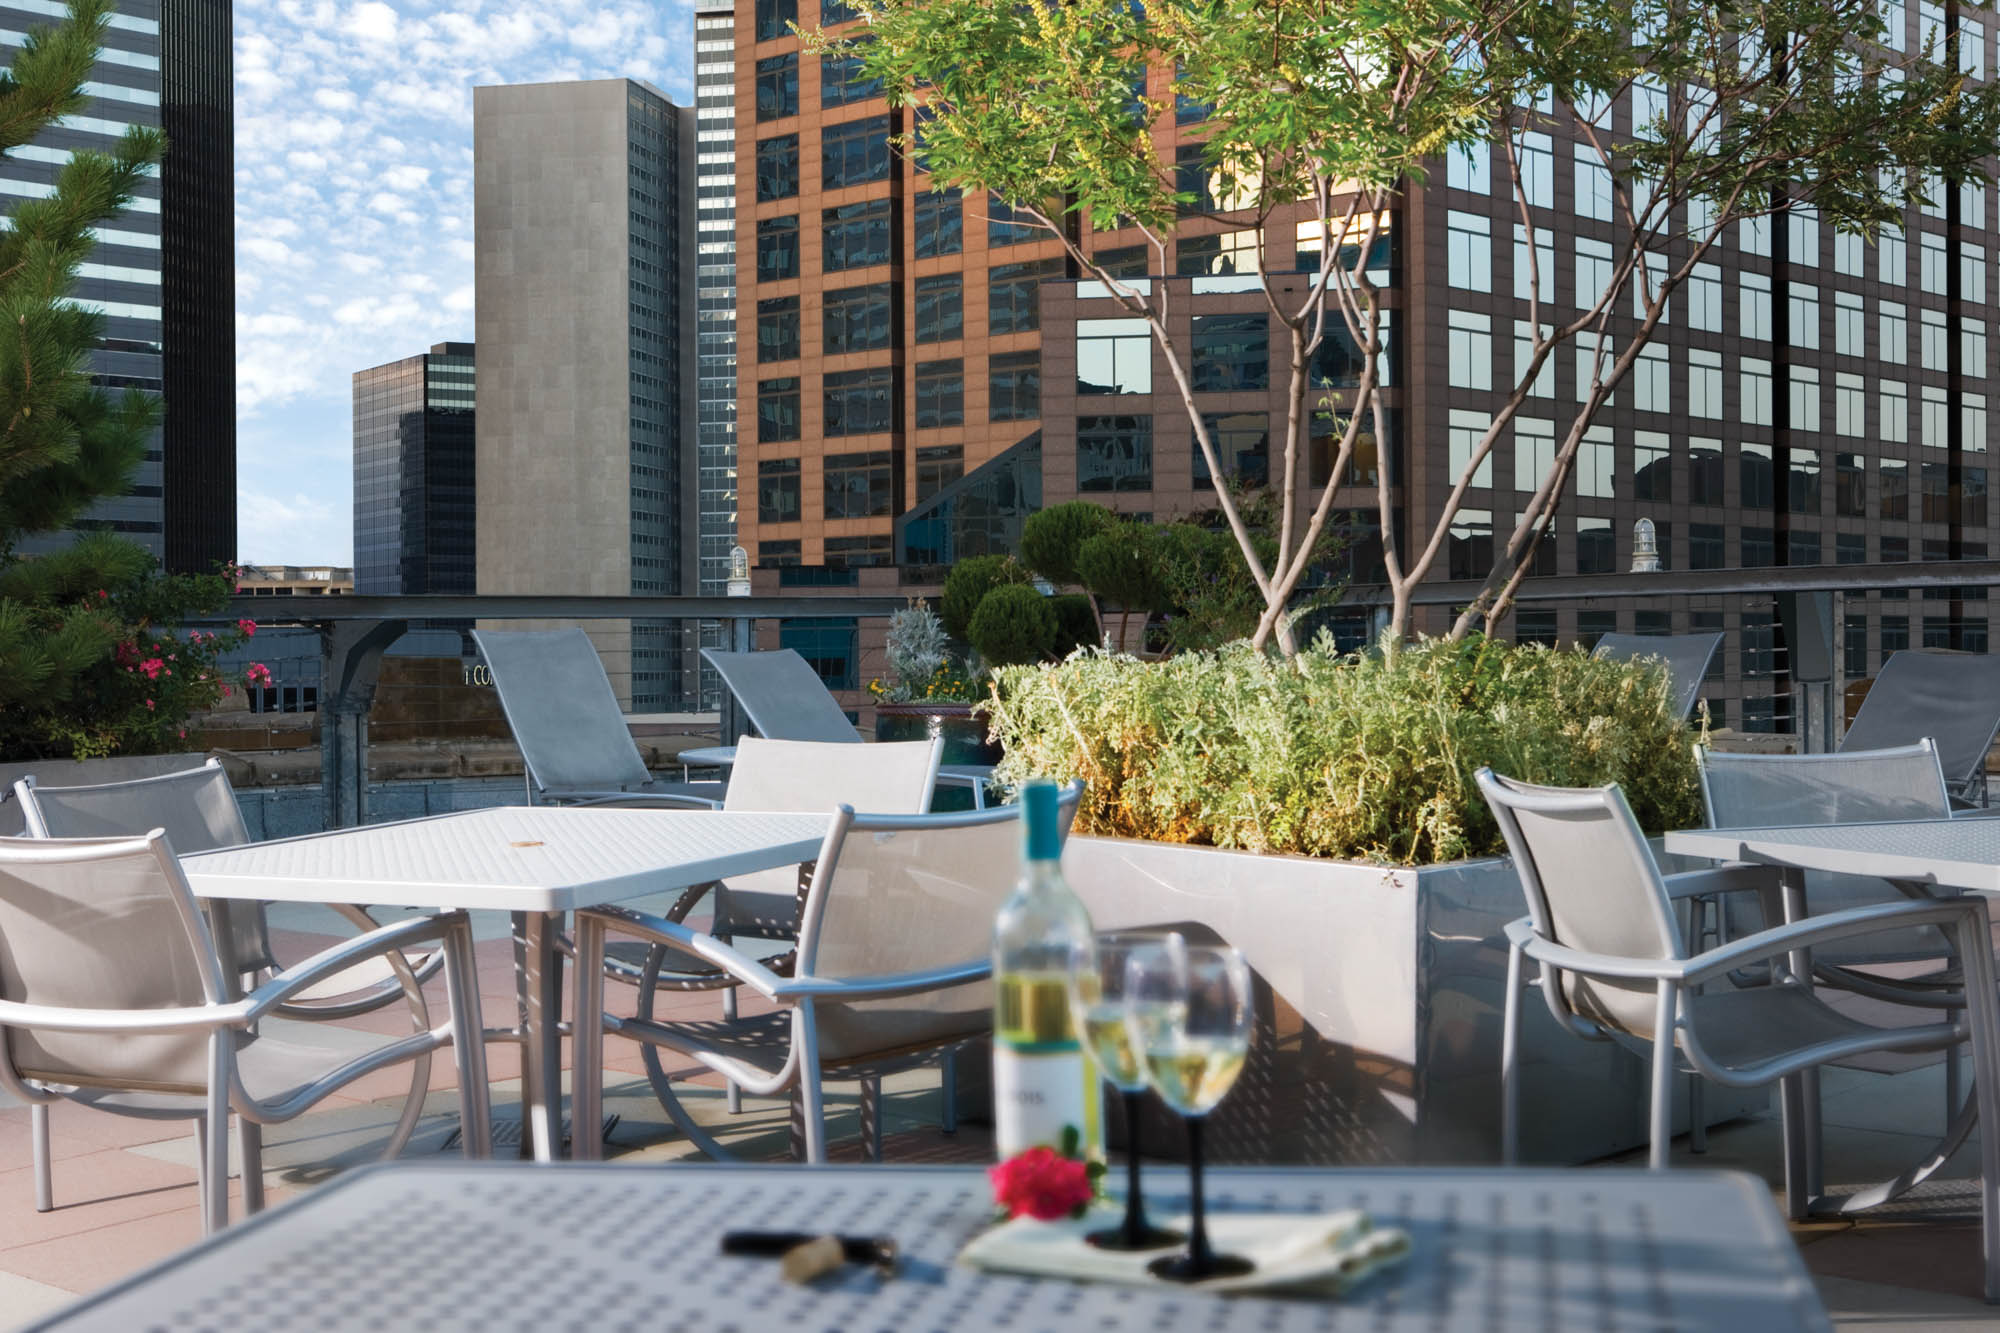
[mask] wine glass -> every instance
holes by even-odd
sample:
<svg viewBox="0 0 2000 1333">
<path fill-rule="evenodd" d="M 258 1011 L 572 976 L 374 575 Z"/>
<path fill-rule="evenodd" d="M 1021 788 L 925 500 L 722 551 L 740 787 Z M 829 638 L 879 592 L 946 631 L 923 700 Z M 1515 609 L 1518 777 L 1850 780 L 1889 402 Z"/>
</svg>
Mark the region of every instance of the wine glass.
<svg viewBox="0 0 2000 1333">
<path fill-rule="evenodd" d="M 1130 960 L 1150 952 L 1159 952 L 1185 944 L 1178 934 L 1107 933 L 1096 936 L 1092 944 L 1079 943 L 1073 951 L 1069 985 L 1075 1028 L 1104 1078 L 1123 1095 L 1127 1126 L 1128 1182 L 1125 1215 L 1121 1226 L 1090 1232 L 1085 1238 L 1090 1245 L 1109 1250 L 1130 1251 L 1157 1249 L 1180 1244 L 1186 1238 L 1178 1232 L 1151 1226 L 1146 1220 L 1141 1191 L 1139 1109 L 1148 1081 L 1130 1037 L 1126 1001 L 1126 980 Z"/>
<path fill-rule="evenodd" d="M 1134 953 L 1127 961 L 1126 1000 L 1130 1034 L 1152 1086 L 1170 1108 L 1181 1114 L 1187 1127 L 1191 1174 L 1191 1231 L 1185 1253 L 1154 1260 L 1148 1271 L 1167 1280 L 1186 1282 L 1249 1273 L 1255 1266 L 1245 1258 L 1214 1253 L 1207 1238 L 1203 1184 L 1202 1120 L 1232 1088 L 1247 1057 L 1252 1017 L 1249 967 L 1239 951 L 1226 946 L 1182 946 Z"/>
</svg>

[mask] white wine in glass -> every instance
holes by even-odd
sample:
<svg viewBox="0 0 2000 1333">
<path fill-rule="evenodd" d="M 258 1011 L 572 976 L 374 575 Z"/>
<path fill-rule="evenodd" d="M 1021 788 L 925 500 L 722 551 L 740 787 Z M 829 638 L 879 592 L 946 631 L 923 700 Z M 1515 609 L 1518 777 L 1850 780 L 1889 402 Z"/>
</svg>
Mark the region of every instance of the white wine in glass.
<svg viewBox="0 0 2000 1333">
<path fill-rule="evenodd" d="M 1127 1129 L 1128 1181 L 1125 1216 L 1120 1226 L 1091 1232 L 1084 1239 L 1097 1248 L 1121 1251 L 1160 1249 L 1180 1244 L 1185 1238 L 1180 1233 L 1150 1225 L 1145 1216 L 1140 1182 L 1139 1107 L 1148 1079 L 1131 1031 L 1124 991 L 1130 959 L 1136 954 L 1176 947 L 1180 936 L 1115 933 L 1096 936 L 1090 949 L 1078 947 L 1072 954 L 1070 997 L 1076 1028 L 1089 1055 L 1107 1081 L 1124 1097 Z"/>
</svg>

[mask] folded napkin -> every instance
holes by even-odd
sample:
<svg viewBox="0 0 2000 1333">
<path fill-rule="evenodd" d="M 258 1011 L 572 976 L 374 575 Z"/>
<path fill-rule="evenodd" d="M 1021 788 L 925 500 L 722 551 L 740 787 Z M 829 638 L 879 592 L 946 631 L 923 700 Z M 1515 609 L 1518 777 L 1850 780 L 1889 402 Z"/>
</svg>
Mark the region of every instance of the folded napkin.
<svg viewBox="0 0 2000 1333">
<path fill-rule="evenodd" d="M 1397 1228 L 1376 1229 L 1365 1212 L 1350 1210 L 1325 1214 L 1209 1213 L 1207 1222 L 1211 1245 L 1218 1254 L 1238 1255 L 1256 1264 L 1252 1273 L 1210 1279 L 1192 1285 L 1217 1292 L 1301 1291 L 1340 1296 L 1373 1273 L 1408 1257 L 1409 1237 Z M 960 1262 L 983 1270 L 1147 1286 L 1176 1286 L 1148 1272 L 1148 1266 L 1173 1248 L 1132 1253 L 1099 1249 L 1085 1242 L 1086 1233 L 1116 1225 L 1123 1211 L 1101 1207 L 1078 1219 L 1042 1222 L 1021 1216 L 982 1232 L 960 1252 Z M 1192 1225 L 1186 1216 L 1169 1219 L 1165 1224 L 1184 1233 Z"/>
</svg>

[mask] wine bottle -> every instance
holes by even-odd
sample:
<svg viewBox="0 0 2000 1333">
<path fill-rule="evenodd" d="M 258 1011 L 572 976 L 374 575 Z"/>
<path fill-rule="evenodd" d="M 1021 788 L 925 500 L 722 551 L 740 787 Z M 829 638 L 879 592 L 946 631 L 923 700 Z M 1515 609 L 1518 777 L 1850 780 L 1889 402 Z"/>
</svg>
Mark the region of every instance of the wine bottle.
<svg viewBox="0 0 2000 1333">
<path fill-rule="evenodd" d="M 1021 880 L 1000 910 L 995 924 L 993 966 L 997 989 L 993 1051 L 993 1090 L 997 1148 L 1002 1160 L 1038 1144 L 1059 1149 L 1072 1131 L 1084 1156 L 1103 1157 L 1100 1083 L 1084 1054 L 1070 1015 L 1067 981 L 1076 946 L 1088 947 L 1094 938 L 1088 912 L 1066 882 L 1060 869 L 1061 833 L 1056 784 L 1037 778 L 1022 787 L 1024 854 Z"/>
</svg>

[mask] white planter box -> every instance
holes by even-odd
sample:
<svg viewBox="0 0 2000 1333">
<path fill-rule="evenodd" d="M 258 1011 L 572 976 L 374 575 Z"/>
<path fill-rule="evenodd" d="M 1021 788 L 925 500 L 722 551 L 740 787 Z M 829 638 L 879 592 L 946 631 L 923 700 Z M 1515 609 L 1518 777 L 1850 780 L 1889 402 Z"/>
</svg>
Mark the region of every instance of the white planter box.
<svg viewBox="0 0 2000 1333">
<path fill-rule="evenodd" d="M 1510 861 L 1494 859 L 1410 869 L 1079 835 L 1068 842 L 1063 868 L 1100 929 L 1177 924 L 1212 933 L 1241 949 L 1261 980 L 1256 1050 L 1237 1089 L 1215 1116 L 1210 1138 L 1219 1161 L 1488 1163 L 1498 1158 L 1500 1013 L 1507 957 L 1501 928 L 1526 910 Z M 1619 1046 L 1576 1039 L 1557 1028 L 1537 994 L 1528 994 L 1523 1029 L 1523 1160 L 1577 1163 L 1642 1145 L 1645 1140 L 1645 1063 Z M 1708 1088 L 1711 1123 L 1765 1107 L 1768 1094 Z M 1678 1123 L 1685 1128 L 1684 1079 Z"/>
</svg>

